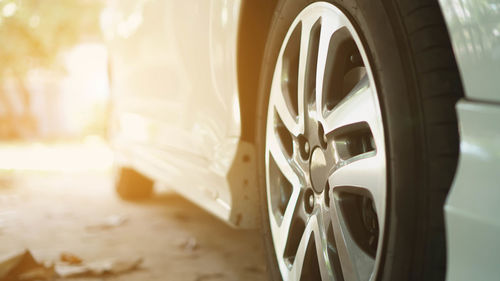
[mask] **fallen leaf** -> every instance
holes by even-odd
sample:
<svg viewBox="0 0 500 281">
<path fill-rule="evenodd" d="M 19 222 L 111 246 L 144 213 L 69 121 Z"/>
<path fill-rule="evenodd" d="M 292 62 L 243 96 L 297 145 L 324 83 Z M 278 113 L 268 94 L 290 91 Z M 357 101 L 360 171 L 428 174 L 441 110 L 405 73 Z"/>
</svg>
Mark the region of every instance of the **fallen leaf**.
<svg viewBox="0 0 500 281">
<path fill-rule="evenodd" d="M 75 265 L 61 264 L 56 265 L 55 270 L 59 276 L 64 278 L 68 277 L 87 276 L 98 276 L 108 274 L 119 274 L 134 270 L 138 268 L 142 264 L 143 260 L 142 258 L 135 258 L 133 259 L 110 259 L 86 263 L 83 263 L 79 265 Z"/>
<path fill-rule="evenodd" d="M 24 250 L 24 251 L 6 256 L 0 259 L 0 280 L 4 281 L 25 280 L 49 280 L 53 278 L 55 274 L 53 266 L 48 267 L 36 261 L 29 250 Z"/>
<path fill-rule="evenodd" d="M 60 261 L 70 264 L 74 265 L 83 263 L 82 262 L 82 259 L 79 257 L 73 254 L 65 252 L 62 252 L 60 256 Z"/>
<path fill-rule="evenodd" d="M 69 277 L 74 277 L 84 275 L 89 273 L 89 271 L 88 266 L 84 265 L 76 265 L 60 264 L 56 264 L 55 269 L 57 275 L 64 278 Z"/>
<path fill-rule="evenodd" d="M 112 215 L 103 219 L 102 222 L 98 223 L 94 225 L 90 225 L 85 228 L 88 230 L 106 230 L 114 228 L 120 226 L 124 224 L 128 221 L 127 217 L 123 215 Z"/>
<path fill-rule="evenodd" d="M 184 239 L 177 243 L 177 246 L 185 250 L 190 251 L 194 251 L 198 249 L 199 245 L 196 239 L 197 238 L 191 237 Z"/>
</svg>

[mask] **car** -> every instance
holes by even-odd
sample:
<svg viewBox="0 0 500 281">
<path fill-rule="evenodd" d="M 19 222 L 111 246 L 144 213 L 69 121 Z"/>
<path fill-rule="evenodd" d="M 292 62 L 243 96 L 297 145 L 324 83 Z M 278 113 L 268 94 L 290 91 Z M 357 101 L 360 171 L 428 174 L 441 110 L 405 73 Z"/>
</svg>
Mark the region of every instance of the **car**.
<svg viewBox="0 0 500 281">
<path fill-rule="evenodd" d="M 282 0 L 274 1 L 258 0 L 164 1 L 128 0 L 110 2 L 101 16 L 102 25 L 109 50 L 112 101 L 111 105 L 110 140 L 116 155 L 116 190 L 123 199 L 132 200 L 149 197 L 156 182 L 164 184 L 235 228 L 261 228 L 267 255 L 270 280 L 499 280 L 500 234 L 498 175 L 500 168 L 500 98 L 497 81 L 500 70 L 500 0 Z"/>
</svg>

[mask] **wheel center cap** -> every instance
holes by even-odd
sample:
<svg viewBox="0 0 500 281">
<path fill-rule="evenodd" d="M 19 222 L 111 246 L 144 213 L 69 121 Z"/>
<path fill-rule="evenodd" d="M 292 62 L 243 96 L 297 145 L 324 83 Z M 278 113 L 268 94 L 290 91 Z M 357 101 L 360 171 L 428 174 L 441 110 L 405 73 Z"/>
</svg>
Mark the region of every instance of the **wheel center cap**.
<svg viewBox="0 0 500 281">
<path fill-rule="evenodd" d="M 325 155 L 323 151 L 320 147 L 316 147 L 313 151 L 310 162 L 310 176 L 313 188 L 317 193 L 321 193 L 326 185 L 327 177 L 327 163 Z"/>
</svg>

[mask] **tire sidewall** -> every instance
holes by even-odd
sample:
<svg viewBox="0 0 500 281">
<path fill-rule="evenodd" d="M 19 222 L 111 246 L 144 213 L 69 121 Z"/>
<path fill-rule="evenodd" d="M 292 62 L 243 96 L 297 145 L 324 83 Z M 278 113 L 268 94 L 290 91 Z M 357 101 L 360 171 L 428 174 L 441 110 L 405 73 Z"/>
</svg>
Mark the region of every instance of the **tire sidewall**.
<svg viewBox="0 0 500 281">
<path fill-rule="evenodd" d="M 425 152 L 421 122 L 422 116 L 416 91 L 415 80 L 406 47 L 398 35 L 401 29 L 395 9 L 381 1 L 359 0 L 331 1 L 330 2 L 345 12 L 357 30 L 368 56 L 376 84 L 383 119 L 386 148 L 387 170 L 387 204 L 385 233 L 382 245 L 382 259 L 376 280 L 407 280 L 413 271 L 420 270 L 413 259 L 415 242 L 418 236 L 417 207 L 422 192 L 417 192 L 425 187 L 425 176 L 423 167 Z M 270 87 L 277 57 L 284 38 L 292 22 L 301 11 L 310 4 L 318 1 L 306 0 L 295 1 L 281 0 L 277 6 L 265 50 L 260 79 L 257 124 L 258 167 L 262 218 L 262 231 L 268 258 L 269 272 L 273 280 L 281 280 L 273 245 L 269 222 L 267 203 L 265 165 L 265 135 Z"/>
</svg>

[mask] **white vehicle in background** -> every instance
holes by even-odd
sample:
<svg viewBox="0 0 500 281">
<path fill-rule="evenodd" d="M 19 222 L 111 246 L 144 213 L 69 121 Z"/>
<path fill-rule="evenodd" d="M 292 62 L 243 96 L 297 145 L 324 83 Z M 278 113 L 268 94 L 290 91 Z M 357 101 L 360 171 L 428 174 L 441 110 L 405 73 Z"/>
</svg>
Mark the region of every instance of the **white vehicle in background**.
<svg viewBox="0 0 500 281">
<path fill-rule="evenodd" d="M 271 280 L 500 280 L 500 191 L 500 99 L 498 78 L 500 73 L 500 0 L 335 0 L 325 1 L 303 0 L 187 0 L 122 0 L 111 2 L 102 17 L 103 29 L 109 42 L 113 107 L 111 138 L 119 167 L 116 189 L 125 200 L 150 196 L 154 181 L 167 184 L 184 196 L 235 227 L 261 227 L 268 256 L 269 272 Z"/>
</svg>

